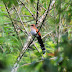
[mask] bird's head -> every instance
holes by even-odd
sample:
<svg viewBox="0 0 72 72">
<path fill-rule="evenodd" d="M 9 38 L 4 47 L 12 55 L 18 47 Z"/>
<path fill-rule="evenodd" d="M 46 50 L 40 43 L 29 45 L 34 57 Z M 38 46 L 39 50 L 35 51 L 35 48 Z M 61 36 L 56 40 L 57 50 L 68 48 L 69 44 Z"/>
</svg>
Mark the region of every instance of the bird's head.
<svg viewBox="0 0 72 72">
<path fill-rule="evenodd" d="M 35 27 L 35 24 L 31 24 L 31 27 Z"/>
</svg>

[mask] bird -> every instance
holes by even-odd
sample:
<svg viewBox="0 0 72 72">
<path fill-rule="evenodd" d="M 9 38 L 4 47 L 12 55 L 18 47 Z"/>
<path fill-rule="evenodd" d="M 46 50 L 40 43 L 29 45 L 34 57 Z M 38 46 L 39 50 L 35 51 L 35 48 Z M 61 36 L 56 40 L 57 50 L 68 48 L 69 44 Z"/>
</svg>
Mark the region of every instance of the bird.
<svg viewBox="0 0 72 72">
<path fill-rule="evenodd" d="M 44 54 L 45 54 L 46 49 L 45 48 L 43 41 L 41 37 L 41 33 L 39 31 L 36 27 L 35 24 L 31 24 L 31 34 L 34 36 L 36 36 L 39 43 L 41 47 L 43 55 Z"/>
</svg>

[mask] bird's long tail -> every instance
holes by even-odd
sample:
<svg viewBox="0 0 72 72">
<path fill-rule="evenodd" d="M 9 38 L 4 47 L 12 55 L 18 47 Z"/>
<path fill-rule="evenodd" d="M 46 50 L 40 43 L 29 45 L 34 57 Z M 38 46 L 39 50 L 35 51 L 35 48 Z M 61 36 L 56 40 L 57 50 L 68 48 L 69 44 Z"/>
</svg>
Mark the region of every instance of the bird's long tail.
<svg viewBox="0 0 72 72">
<path fill-rule="evenodd" d="M 43 54 L 45 54 L 45 47 L 41 38 L 41 36 L 37 36 L 38 41 L 41 47 Z"/>
</svg>

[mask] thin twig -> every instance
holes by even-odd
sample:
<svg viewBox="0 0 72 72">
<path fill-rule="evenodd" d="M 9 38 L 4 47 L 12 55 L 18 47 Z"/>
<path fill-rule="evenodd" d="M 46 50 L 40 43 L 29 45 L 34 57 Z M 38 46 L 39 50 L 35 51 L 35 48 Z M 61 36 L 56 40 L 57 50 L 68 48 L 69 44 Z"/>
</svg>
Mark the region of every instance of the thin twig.
<svg viewBox="0 0 72 72">
<path fill-rule="evenodd" d="M 46 11 L 46 9 L 40 4 L 38 5 L 41 7 Z M 35 1 L 35 3 L 36 3 L 36 2 Z"/>
<path fill-rule="evenodd" d="M 25 30 L 25 31 L 28 36 L 28 33 L 23 23 L 23 21 L 22 21 L 18 11 L 17 10 L 16 6 L 15 8 L 14 8 L 17 13 L 19 18 L 22 25 Z"/>
<path fill-rule="evenodd" d="M 52 31 L 48 33 L 43 36 L 42 39 L 46 37 L 46 36 L 51 34 L 53 31 Z"/>
<path fill-rule="evenodd" d="M 21 67 L 24 66 L 29 65 L 34 63 L 29 63 L 21 65 Z M 36 62 L 35 63 L 43 62 L 45 60 L 40 60 Z"/>
<path fill-rule="evenodd" d="M 54 6 L 55 0 L 53 0 L 51 4 L 49 4 L 49 7 L 41 17 L 38 21 L 38 23 L 41 23 L 44 19 L 47 14 L 52 8 L 53 4 Z M 52 0 L 50 0 L 50 1 L 51 1 Z"/>
<path fill-rule="evenodd" d="M 9 12 L 8 8 L 4 2 L 4 4 L 6 9 L 9 16 L 10 21 L 11 19 L 12 25 L 14 28 L 14 30 L 16 33 L 18 35 L 15 27 L 11 17 Z"/>
<path fill-rule="evenodd" d="M 19 67 L 21 67 L 33 64 L 35 63 L 33 62 L 31 63 L 24 64 Z M 53 58 L 49 58 L 48 60 L 54 60 L 58 57 L 51 57 Z M 39 61 L 34 62 L 37 63 L 45 61 L 43 60 L 39 60 Z"/>
<path fill-rule="evenodd" d="M 25 8 L 27 9 L 34 19 L 35 19 L 35 17 L 32 12 L 28 9 L 22 1 L 20 1 Z"/>
<path fill-rule="evenodd" d="M 30 20 L 22 23 L 27 23 L 35 20 L 34 19 Z M 19 21 L 15 19 L 13 19 L 13 20 L 21 23 L 20 19 Z"/>
<path fill-rule="evenodd" d="M 36 21 L 34 19 L 30 20 L 22 23 L 27 23 L 32 21 Z M 21 21 L 16 19 L 11 19 L 13 20 L 21 23 Z M 10 18 L 6 15 L 3 16 L 7 16 L 5 17 Z"/>
<path fill-rule="evenodd" d="M 14 31 L 15 31 L 18 37 L 21 42 L 22 46 L 23 46 L 22 40 L 21 39 L 17 31 L 13 21 L 12 19 L 9 11 L 8 8 L 4 2 L 8 15 L 9 15 L 9 20 L 10 18 L 13 28 L 14 26 Z"/>
<path fill-rule="evenodd" d="M 39 7 L 38 9 L 39 4 L 39 0 L 37 2 L 37 9 L 36 20 L 36 24 L 37 26 L 38 18 L 38 13 Z"/>
<path fill-rule="evenodd" d="M 20 30 L 24 33 L 25 33 L 25 30 L 22 30 L 18 24 L 16 24 Z"/>
<path fill-rule="evenodd" d="M 40 27 L 38 32 L 39 32 L 41 28 L 45 21 L 48 14 L 51 2 L 51 0 L 50 1 L 46 14 L 45 14 L 43 19 L 42 22 L 41 26 Z"/>
<path fill-rule="evenodd" d="M 31 17 L 33 16 L 25 15 L 20 15 L 23 17 Z"/>
<path fill-rule="evenodd" d="M 34 45 L 39 53 L 40 53 L 40 52 L 37 47 L 34 41 L 33 43 Z"/>
</svg>

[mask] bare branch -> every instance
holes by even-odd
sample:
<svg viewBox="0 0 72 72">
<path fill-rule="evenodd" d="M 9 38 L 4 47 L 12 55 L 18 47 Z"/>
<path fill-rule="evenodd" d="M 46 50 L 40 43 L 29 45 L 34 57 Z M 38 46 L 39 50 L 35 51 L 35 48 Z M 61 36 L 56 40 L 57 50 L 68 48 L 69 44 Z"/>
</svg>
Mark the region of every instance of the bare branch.
<svg viewBox="0 0 72 72">
<path fill-rule="evenodd" d="M 42 23 L 39 29 L 40 30 L 45 21 L 46 18 L 48 14 L 51 2 L 51 0 L 50 1 L 48 8 L 46 13 L 45 11 L 45 13 L 42 19 Z M 38 30 L 38 32 L 39 32 L 39 31 Z"/>
<path fill-rule="evenodd" d="M 26 15 L 22 15 L 20 16 L 27 17 L 31 17 L 33 16 Z"/>
<path fill-rule="evenodd" d="M 24 64 L 20 67 L 24 66 L 32 64 L 33 63 L 26 63 L 28 64 Z M 41 62 L 45 61 L 44 60 L 40 60 L 35 63 Z"/>
<path fill-rule="evenodd" d="M 34 19 L 35 19 L 35 17 L 32 12 L 28 9 L 22 1 L 20 1 L 25 8 L 27 9 Z"/>
<path fill-rule="evenodd" d="M 30 20 L 22 23 L 27 23 L 35 20 L 34 19 Z M 13 20 L 21 23 L 20 19 L 19 21 L 15 19 L 13 19 Z"/>
<path fill-rule="evenodd" d="M 53 31 L 52 31 L 48 33 L 43 36 L 42 39 L 46 37 L 46 36 L 51 34 Z"/>
<path fill-rule="evenodd" d="M 46 9 L 40 4 L 38 5 L 41 7 L 46 11 Z M 35 1 L 35 3 L 36 3 L 36 2 Z"/>
<path fill-rule="evenodd" d="M 41 6 L 46 12 L 46 10 L 43 6 L 39 4 L 40 8 Z"/>
<path fill-rule="evenodd" d="M 4 2 L 8 15 L 9 15 L 9 20 L 10 18 L 13 28 L 14 26 L 14 31 L 15 31 L 17 35 L 20 40 L 22 45 L 23 45 L 22 41 L 18 33 L 16 28 L 12 19 L 9 11 L 8 8 Z"/>
<path fill-rule="evenodd" d="M 55 2 L 55 0 L 53 0 L 49 7 L 41 17 L 38 22 L 39 23 L 41 23 L 44 19 L 45 17 L 51 9 Z"/>
<path fill-rule="evenodd" d="M 38 52 L 40 52 L 37 47 L 34 41 L 33 43 L 36 48 Z"/>
<path fill-rule="evenodd" d="M 13 22 L 9 12 L 8 8 L 4 2 L 4 4 L 6 9 L 9 16 L 9 19 L 11 20 L 12 26 L 14 27 L 14 31 L 16 32 L 17 35 L 17 32 Z"/>
<path fill-rule="evenodd" d="M 26 63 L 28 64 L 24 64 L 20 67 L 26 66 L 31 64 L 33 63 Z M 49 60 L 54 60 L 58 57 L 51 57 L 53 58 L 49 58 Z M 40 60 L 36 62 L 35 63 L 43 62 L 45 60 Z"/>
<path fill-rule="evenodd" d="M 25 30 L 25 31 L 28 36 L 28 32 L 27 32 L 22 20 L 21 19 L 21 18 L 18 11 L 17 10 L 16 6 L 15 8 L 14 8 L 17 13 L 19 18 L 22 25 Z"/>
<path fill-rule="evenodd" d="M 30 20 L 22 23 L 27 23 L 32 21 L 36 21 L 34 19 Z M 13 20 L 21 23 L 21 21 L 16 19 L 11 19 Z M 3 16 L 7 16 L 5 17 L 10 18 L 6 15 Z M 31 17 L 33 16 L 29 16 L 27 17 Z M 27 16 L 26 14 L 25 16 Z"/>
<path fill-rule="evenodd" d="M 24 33 L 25 33 L 25 30 L 23 30 L 16 24 L 20 30 Z"/>
<path fill-rule="evenodd" d="M 37 2 L 37 9 L 36 20 L 36 24 L 37 26 L 38 18 L 38 10 L 39 0 Z"/>
</svg>

